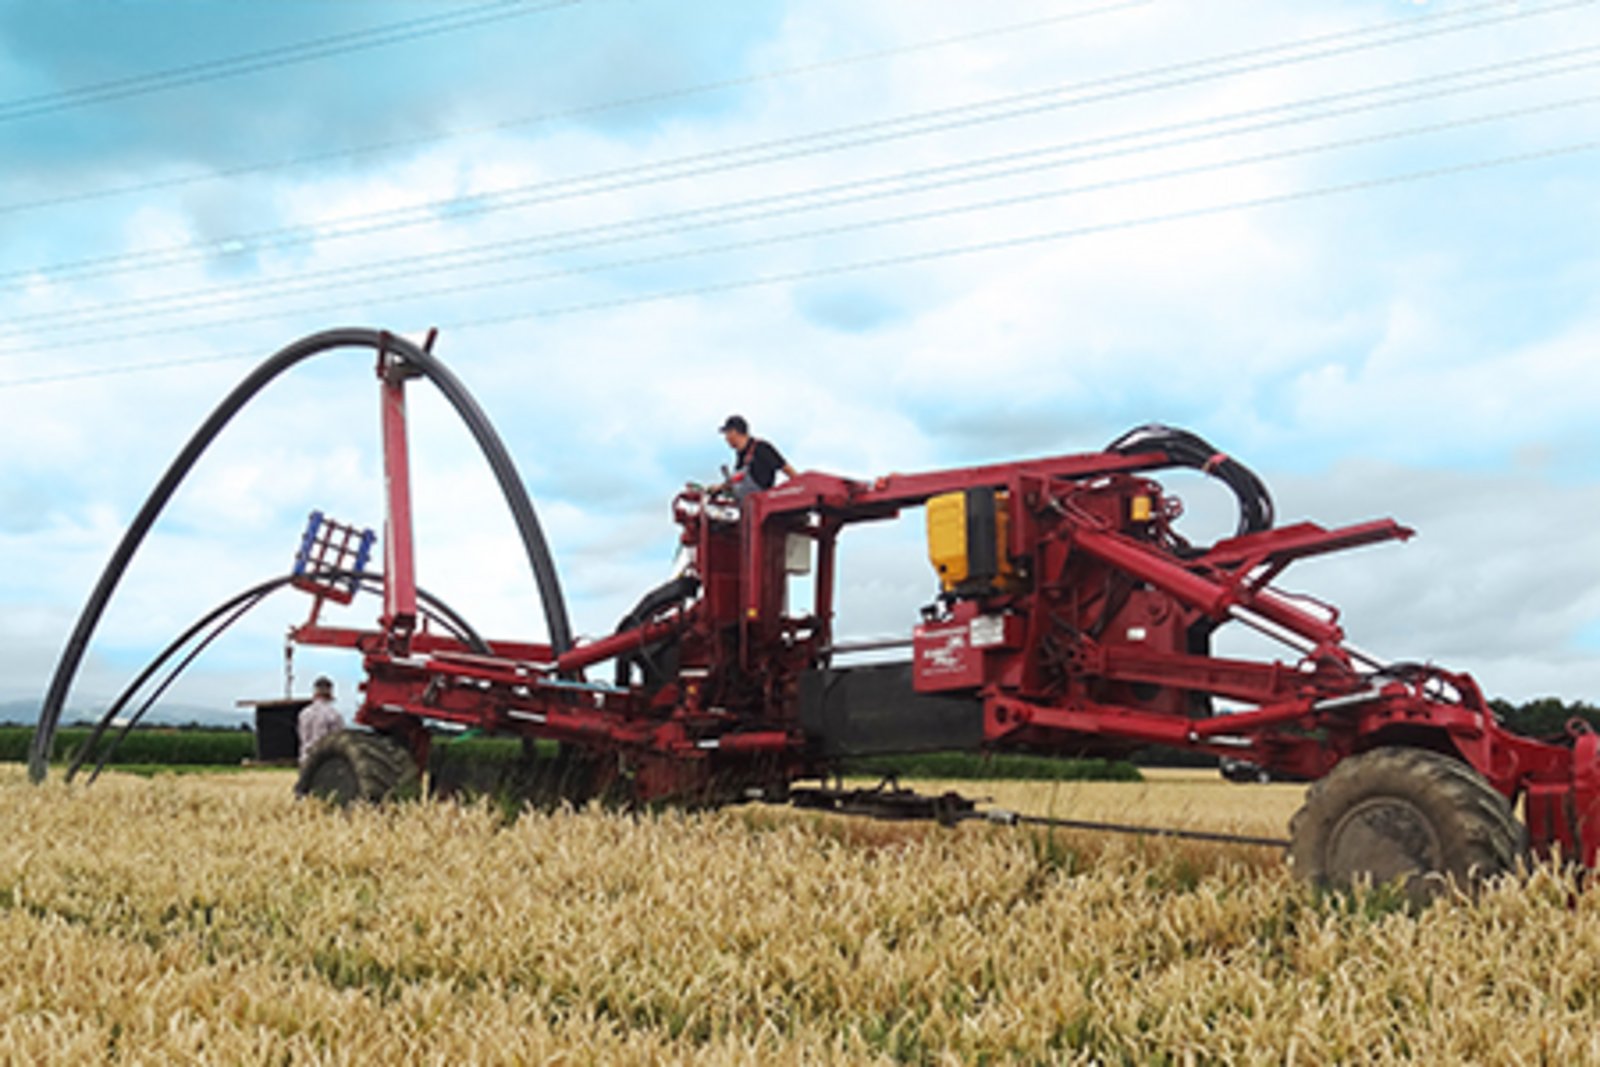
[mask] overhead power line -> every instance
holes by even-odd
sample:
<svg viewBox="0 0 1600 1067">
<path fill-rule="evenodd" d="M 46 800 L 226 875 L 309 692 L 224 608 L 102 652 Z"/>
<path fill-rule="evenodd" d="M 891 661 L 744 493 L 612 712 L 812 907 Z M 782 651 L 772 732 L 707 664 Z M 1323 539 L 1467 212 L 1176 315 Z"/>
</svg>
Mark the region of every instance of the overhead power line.
<svg viewBox="0 0 1600 1067">
<path fill-rule="evenodd" d="M 1476 122 L 1490 122 L 1499 118 L 1514 117 L 1600 102 L 1600 94 L 1515 110 L 1496 115 L 1437 123 L 1412 130 L 1392 131 L 1313 146 L 1267 152 L 1217 163 L 1206 163 L 1131 179 L 1117 179 L 1087 186 L 1048 190 L 964 205 L 950 206 L 885 218 L 872 219 L 788 234 L 774 235 L 693 250 L 674 251 L 569 269 L 478 282 L 391 294 L 381 299 L 384 304 L 465 293 L 472 293 L 534 282 L 545 282 L 578 275 L 648 266 L 734 251 L 747 251 L 810 237 L 830 237 L 889 226 L 903 226 L 912 222 L 926 222 L 979 211 L 989 211 L 1075 195 L 1176 178 L 1180 178 L 1258 163 L 1274 162 L 1336 149 L 1388 141 L 1424 131 L 1452 130 Z M 0 354 L 11 355 L 87 346 L 176 334 L 255 322 L 264 322 L 290 314 L 304 315 L 346 311 L 346 301 L 335 304 L 269 312 L 253 315 L 236 315 L 208 322 L 190 323 L 119 334 L 109 334 L 46 344 L 32 344 L 0 349 Z M 1573 152 L 1594 146 L 1595 142 L 1583 142 L 1577 146 L 1528 154 L 1509 155 L 1484 162 L 1436 168 L 1418 171 L 1395 178 L 1374 179 L 1290 194 L 1274 195 L 1236 203 L 1225 210 L 1234 210 L 1240 206 L 1256 206 L 1268 203 L 1287 203 L 1333 192 L 1349 192 L 1356 189 L 1371 189 L 1401 182 L 1483 168 Z M 1133 226 L 1134 222 L 1124 221 L 1053 232 L 1054 237 L 1075 237 Z M 1171 221 L 1213 214 L 1225 208 L 1200 208 L 1193 210 L 1150 216 L 1146 221 Z M 870 263 L 913 262 L 922 257 L 941 258 L 938 254 L 913 253 L 910 259 L 895 256 Z M 985 243 L 978 248 L 1008 246 L 1035 242 L 1030 237 L 1009 242 Z M 612 301 L 578 305 L 579 309 L 614 306 Z M 773 283 L 797 278 L 803 275 L 773 275 Z M 622 298 L 622 304 L 633 302 L 631 298 Z M 482 322 L 502 322 L 501 317 Z M 719 287 L 705 291 L 720 291 Z"/>
<path fill-rule="evenodd" d="M 1598 44 L 1181 122 L 1157 125 L 1093 138 L 717 204 L 637 219 L 627 219 L 469 246 L 398 266 L 391 259 L 308 272 L 236 286 L 218 286 L 99 304 L 89 311 L 75 308 L 11 316 L 10 325 L 30 331 L 76 329 L 268 301 L 433 274 L 449 273 L 528 258 L 653 239 L 1012 177 L 1353 115 L 1456 94 L 1595 69 Z M 1383 139 L 1456 128 L 1575 105 L 1570 100 L 1415 127 L 1378 136 Z M 1364 137 L 1311 148 L 1319 152 L 1368 142 Z M 1529 71 L 1531 65 L 1581 57 L 1583 61 Z M 1379 94 L 1420 87 L 1421 91 L 1371 100 Z M 1083 149 L 1120 144 L 1124 147 L 1086 153 Z M 1243 123 L 1219 130 L 1212 128 L 1226 123 Z"/>
<path fill-rule="evenodd" d="M 214 81 L 400 43 L 579 4 L 587 0 L 494 0 L 488 3 L 339 34 L 177 66 L 156 71 L 0 102 L 0 122 L 7 122 Z"/>
<path fill-rule="evenodd" d="M 1168 89 L 1305 62 L 1592 5 L 1597 0 L 1561 0 L 1557 3 L 1508 9 L 1504 3 L 1485 4 L 1445 14 L 1336 32 L 1096 79 L 774 139 L 567 178 L 528 184 L 464 198 L 456 197 L 334 219 L 317 224 L 291 226 L 0 273 L 0 281 L 41 277 L 88 277 L 195 261 L 216 253 L 252 247 L 278 249 L 412 227 L 437 221 L 434 212 L 447 208 L 454 219 L 571 197 L 593 195 L 656 182 L 672 181 L 929 134 Z M 1291 56 L 1282 53 L 1353 39 L 1357 42 Z M 1499 13 L 1463 20 L 1462 16 L 1490 9 Z M 1358 39 L 1386 33 L 1373 42 Z"/>
<path fill-rule="evenodd" d="M 54 194 L 33 200 L 0 204 L 0 214 L 10 214 L 302 167 L 339 160 L 393 152 L 451 140 L 601 114 L 814 73 L 1001 36 L 1041 30 L 1051 26 L 1147 6 L 1156 0 L 1120 0 L 1112 3 L 890 47 L 869 50 L 805 64 L 612 99 L 493 122 L 280 159 L 245 164 L 70 193 Z"/>
<path fill-rule="evenodd" d="M 1600 149 L 1600 139 L 1537 150 L 1275 195 L 1236 200 L 1182 211 L 1155 214 L 1078 227 L 1035 232 L 1006 238 L 683 288 L 437 324 L 441 330 L 465 330 L 699 296 L 711 295 L 779 284 L 790 284 L 850 273 L 910 265 L 1190 220 L 1247 210 L 1385 188 L 1460 174 L 1544 160 Z M 260 356 L 254 349 L 201 357 L 94 368 L 70 372 L 0 381 L 0 389 L 26 387 L 218 363 Z"/>
</svg>

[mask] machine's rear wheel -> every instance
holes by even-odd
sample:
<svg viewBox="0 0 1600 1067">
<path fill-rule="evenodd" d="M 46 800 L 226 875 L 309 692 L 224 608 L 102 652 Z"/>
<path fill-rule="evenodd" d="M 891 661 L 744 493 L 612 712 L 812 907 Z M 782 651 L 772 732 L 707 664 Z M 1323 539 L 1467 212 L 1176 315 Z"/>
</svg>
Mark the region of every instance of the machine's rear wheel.
<svg viewBox="0 0 1600 1067">
<path fill-rule="evenodd" d="M 1396 747 L 1380 749 L 1344 760 L 1308 790 L 1306 802 L 1291 820 L 1290 862 L 1298 876 L 1320 886 L 1345 889 L 1364 876 L 1376 884 L 1399 881 L 1407 895 L 1419 903 L 1432 897 L 1451 882 L 1469 888 L 1484 878 L 1513 869 L 1528 851 L 1527 831 L 1515 818 L 1508 801 L 1472 768 L 1457 759 L 1423 749 Z"/>
<path fill-rule="evenodd" d="M 296 785 L 296 793 L 301 796 L 314 796 L 343 806 L 355 801 L 378 802 L 392 798 L 416 795 L 419 779 L 417 768 L 409 752 L 398 742 L 382 734 L 345 730 L 328 735 L 315 745 L 302 769 Z"/>
</svg>

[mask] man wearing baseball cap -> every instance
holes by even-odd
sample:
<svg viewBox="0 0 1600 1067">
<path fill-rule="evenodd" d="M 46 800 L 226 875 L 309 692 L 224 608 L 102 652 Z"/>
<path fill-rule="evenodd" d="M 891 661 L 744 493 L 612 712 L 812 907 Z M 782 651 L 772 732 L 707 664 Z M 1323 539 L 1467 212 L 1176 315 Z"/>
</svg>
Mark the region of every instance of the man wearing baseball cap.
<svg viewBox="0 0 1600 1067">
<path fill-rule="evenodd" d="M 721 488 L 731 491 L 741 501 L 746 495 L 773 487 L 777 473 L 782 472 L 786 478 L 793 478 L 797 474 L 777 449 L 768 441 L 750 436 L 747 420 L 738 414 L 728 416 L 720 428 L 726 442 L 735 451 L 736 461 L 735 469 Z"/>
<path fill-rule="evenodd" d="M 334 685 L 331 679 L 324 676 L 316 679 L 313 686 L 314 698 L 299 714 L 297 723 L 300 746 L 299 758 L 301 766 L 305 765 L 312 750 L 323 738 L 344 729 L 344 721 L 334 702 Z"/>
</svg>

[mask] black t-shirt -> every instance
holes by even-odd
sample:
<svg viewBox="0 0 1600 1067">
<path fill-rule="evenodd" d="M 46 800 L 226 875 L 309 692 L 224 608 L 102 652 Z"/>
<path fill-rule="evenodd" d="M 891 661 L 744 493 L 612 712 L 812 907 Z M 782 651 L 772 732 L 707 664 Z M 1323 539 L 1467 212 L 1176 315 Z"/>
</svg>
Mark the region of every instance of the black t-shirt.
<svg viewBox="0 0 1600 1067">
<path fill-rule="evenodd" d="M 784 458 L 775 447 L 765 440 L 752 438 L 738 456 L 737 470 L 743 472 L 761 489 L 770 489 L 774 483 L 777 472 L 787 465 Z"/>
</svg>

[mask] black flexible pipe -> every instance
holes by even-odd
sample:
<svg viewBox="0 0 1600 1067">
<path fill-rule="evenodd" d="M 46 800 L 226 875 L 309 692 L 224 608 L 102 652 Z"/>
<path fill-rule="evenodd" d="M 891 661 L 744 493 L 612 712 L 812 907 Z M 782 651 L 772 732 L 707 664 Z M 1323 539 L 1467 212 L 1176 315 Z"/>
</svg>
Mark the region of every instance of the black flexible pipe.
<svg viewBox="0 0 1600 1067">
<path fill-rule="evenodd" d="M 271 593 L 266 591 L 244 602 L 218 624 L 181 659 L 128 719 L 98 759 L 89 777 L 90 784 L 94 782 L 136 725 L 207 647 Z M 90 750 L 87 742 L 75 759 L 66 777 L 70 782 L 73 773 Z M 102 719 L 103 723 L 112 720 Z"/>
<path fill-rule="evenodd" d="M 286 576 L 260 583 L 228 599 L 205 614 L 179 635 L 156 657 L 149 662 L 124 689 L 108 708 L 69 764 L 64 776 L 70 781 L 86 757 L 99 743 L 109 725 L 145 684 L 171 657 L 205 627 L 224 614 L 252 598 L 258 599 L 288 583 L 290 577 Z"/>
<path fill-rule="evenodd" d="M 108 708 L 72 759 L 65 773 L 66 780 L 70 781 L 99 744 L 109 726 L 149 679 L 202 629 L 230 611 L 239 609 L 203 639 L 166 678 L 129 719 L 98 761 L 90 780 L 94 780 L 143 716 L 207 646 L 265 598 L 293 581 L 295 575 L 286 575 L 251 587 L 213 608 L 177 637 L 136 676 Z M 478 654 L 493 655 L 491 647 L 451 606 L 420 587 L 417 592 L 426 616 L 440 622 L 457 639 Z M 368 591 L 382 576 L 367 572 L 333 571 L 329 575 L 336 578 L 356 578 Z"/>
<path fill-rule="evenodd" d="M 701 582 L 697 576 L 686 574 L 674 578 L 645 594 L 630 612 L 618 624 L 613 633 L 620 633 L 641 626 L 666 608 L 680 604 L 699 590 Z M 665 642 L 659 642 L 654 647 L 641 649 L 635 655 L 618 655 L 615 666 L 615 684 L 621 688 L 628 687 L 633 663 L 639 662 L 649 670 L 652 664 L 652 652 Z"/>
<path fill-rule="evenodd" d="M 1239 501 L 1239 510 L 1238 536 L 1271 528 L 1274 521 L 1274 507 L 1269 492 L 1258 476 L 1238 461 L 1218 451 L 1203 439 L 1189 431 L 1158 424 L 1148 424 L 1131 430 L 1107 445 L 1105 451 L 1126 454 L 1157 450 L 1165 452 L 1175 464 L 1199 470 L 1226 483 Z"/>
<path fill-rule="evenodd" d="M 145 715 L 213 641 L 270 595 L 269 591 L 248 600 L 207 634 L 168 674 L 127 720 L 97 760 L 88 780 L 92 785 Z M 477 653 L 487 655 L 492 653 L 474 632 L 468 637 L 432 610 L 423 608 L 424 617 L 438 621 Z M 87 742 L 65 777 L 70 780 L 89 750 Z M 114 713 L 108 713 L 97 726 L 97 731 L 103 732 L 104 724 L 114 720 Z M 419 600 L 429 595 L 418 589 Z M 372 591 L 372 587 L 363 581 L 363 588 Z"/>
<path fill-rule="evenodd" d="M 514 518 L 538 586 L 553 649 L 557 656 L 571 647 L 570 625 L 556 572 L 532 504 L 511 459 L 489 420 L 463 385 L 435 356 L 409 341 L 375 329 L 352 327 L 325 331 L 297 340 L 264 361 L 221 402 L 185 445 L 139 510 L 98 579 L 59 659 L 30 745 L 29 776 L 34 783 L 45 779 L 48 759 L 65 701 L 95 629 L 135 552 L 182 480 L 222 429 L 259 391 L 285 371 L 311 357 L 337 348 L 358 347 L 395 354 L 432 381 L 449 401 L 473 435 L 495 475 Z"/>
<path fill-rule="evenodd" d="M 491 656 L 495 654 L 491 645 L 458 613 L 448 604 L 418 586 L 417 596 L 424 608 L 424 615 L 444 626 L 451 636 L 470 648 L 477 655 Z M 382 595 L 381 576 L 364 572 L 356 576 L 363 581 L 363 588 Z"/>
</svg>

